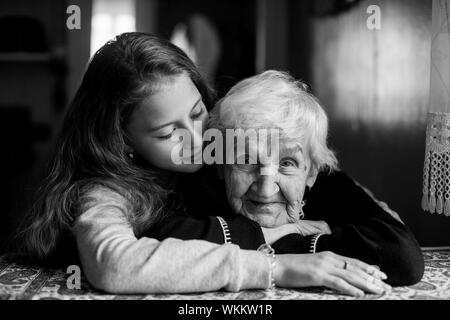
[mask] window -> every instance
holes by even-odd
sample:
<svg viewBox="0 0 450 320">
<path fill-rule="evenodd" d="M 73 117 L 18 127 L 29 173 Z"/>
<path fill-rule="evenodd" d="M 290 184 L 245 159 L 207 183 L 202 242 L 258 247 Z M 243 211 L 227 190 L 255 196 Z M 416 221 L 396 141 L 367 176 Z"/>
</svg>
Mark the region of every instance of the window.
<svg viewBox="0 0 450 320">
<path fill-rule="evenodd" d="M 91 28 L 91 49 L 90 54 L 91 56 L 102 46 L 108 41 L 113 39 L 117 35 L 126 32 L 131 32 L 136 31 L 136 23 L 135 0 L 94 0 L 93 2 Z"/>
</svg>

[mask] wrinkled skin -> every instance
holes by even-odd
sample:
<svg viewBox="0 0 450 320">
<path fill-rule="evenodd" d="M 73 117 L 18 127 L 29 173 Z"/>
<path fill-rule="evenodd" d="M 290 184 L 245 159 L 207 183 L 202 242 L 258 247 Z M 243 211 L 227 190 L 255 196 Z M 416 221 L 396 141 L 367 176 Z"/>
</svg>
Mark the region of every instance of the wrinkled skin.
<svg viewBox="0 0 450 320">
<path fill-rule="evenodd" d="M 278 163 L 274 163 L 275 157 L 266 159 L 263 164 L 260 160 L 259 154 L 266 151 L 263 146 L 253 146 L 257 149 L 258 159 L 257 164 L 235 164 L 225 165 L 221 167 L 223 177 L 225 181 L 228 201 L 234 211 L 259 223 L 262 227 L 273 228 L 286 224 L 299 221 L 299 213 L 306 186 L 312 187 L 317 176 L 317 172 L 312 166 L 306 151 L 299 146 L 280 141 Z M 271 174 L 264 174 L 264 168 L 269 172 Z"/>
</svg>

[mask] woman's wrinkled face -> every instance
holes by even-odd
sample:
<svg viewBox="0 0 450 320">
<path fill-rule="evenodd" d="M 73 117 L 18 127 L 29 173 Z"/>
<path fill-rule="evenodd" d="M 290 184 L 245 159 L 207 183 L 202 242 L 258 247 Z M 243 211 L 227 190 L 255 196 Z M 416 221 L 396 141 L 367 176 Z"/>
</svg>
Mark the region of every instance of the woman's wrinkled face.
<svg viewBox="0 0 450 320">
<path fill-rule="evenodd" d="M 162 169 L 179 172 L 194 172 L 200 169 L 202 165 L 190 163 L 178 164 L 173 159 L 173 150 L 180 148 L 188 152 L 183 153 L 198 157 L 202 151 L 202 133 L 205 128 L 208 113 L 202 99 L 201 95 L 189 76 L 183 74 L 165 79 L 166 83 L 159 89 L 140 103 L 133 112 L 127 126 L 127 135 L 130 140 L 127 145 L 126 153 L 135 152 L 152 165 Z M 189 133 L 191 140 L 175 139 L 178 130 Z"/>
<path fill-rule="evenodd" d="M 314 183 L 317 176 L 305 151 L 297 145 L 290 145 L 280 141 L 278 164 L 270 160 L 264 163 L 257 160 L 257 164 L 250 165 L 246 164 L 242 165 L 238 164 L 226 165 L 223 168 L 228 201 L 234 211 L 245 216 L 267 228 L 277 227 L 287 223 L 297 221 L 299 217 L 299 212 L 306 185 L 311 187 Z M 259 149 L 257 154 L 263 151 Z"/>
</svg>

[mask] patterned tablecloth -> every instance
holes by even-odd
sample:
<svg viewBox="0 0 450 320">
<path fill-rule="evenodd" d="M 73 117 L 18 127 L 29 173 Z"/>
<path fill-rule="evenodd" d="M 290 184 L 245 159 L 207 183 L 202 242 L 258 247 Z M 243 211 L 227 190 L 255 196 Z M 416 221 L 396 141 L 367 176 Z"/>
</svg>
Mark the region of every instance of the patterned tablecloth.
<svg viewBox="0 0 450 320">
<path fill-rule="evenodd" d="M 278 289 L 274 290 L 250 290 L 237 293 L 221 292 L 214 292 L 201 294 L 151 295 L 113 295 L 98 291 L 90 286 L 86 279 L 81 278 L 81 289 L 68 289 L 67 280 L 70 275 L 64 270 L 56 270 L 27 267 L 6 257 L 0 257 L 0 300 L 19 299 L 30 299 L 34 300 L 47 299 L 101 300 L 154 299 L 166 299 L 173 300 L 178 299 L 189 300 L 193 299 L 212 300 L 216 299 L 237 300 L 247 299 L 254 300 L 302 299 L 317 300 L 345 300 L 354 298 L 338 294 L 334 291 L 321 288 L 310 288 L 299 290 Z M 415 285 L 408 287 L 396 287 L 391 293 L 383 295 L 368 295 L 363 299 L 382 300 L 397 300 L 450 299 L 450 250 L 441 250 L 437 251 L 424 251 L 426 269 L 422 281 Z"/>
</svg>

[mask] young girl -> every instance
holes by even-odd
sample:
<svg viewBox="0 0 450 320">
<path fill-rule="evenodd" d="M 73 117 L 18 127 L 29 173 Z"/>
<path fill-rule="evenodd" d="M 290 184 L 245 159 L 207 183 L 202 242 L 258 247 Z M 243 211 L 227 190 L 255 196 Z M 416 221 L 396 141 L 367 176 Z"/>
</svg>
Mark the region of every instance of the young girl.
<svg viewBox="0 0 450 320">
<path fill-rule="evenodd" d="M 250 288 L 267 288 L 275 283 L 280 286 L 297 286 L 326 285 L 352 295 L 361 295 L 368 287 L 352 280 L 344 283 L 335 280 L 336 276 L 352 278 L 337 271 L 336 255 L 327 254 L 307 255 L 279 255 L 275 263 L 274 256 L 253 250 L 244 250 L 236 244 L 221 245 L 201 240 L 182 241 L 171 237 L 162 241 L 142 236 L 146 230 L 169 213 L 179 210 L 180 202 L 175 191 L 176 181 L 200 169 L 202 165 L 176 165 L 171 159 L 171 152 L 177 142 L 170 138 L 176 129 L 184 128 L 200 143 L 191 147 L 195 152 L 202 149 L 200 130 L 193 126 L 193 120 L 204 121 L 207 117 L 206 107 L 212 104 L 213 94 L 190 59 L 179 49 L 168 42 L 154 36 L 140 33 L 125 33 L 103 46 L 92 59 L 65 119 L 48 175 L 38 193 L 38 198 L 21 235 L 25 252 L 45 263 L 71 264 L 80 261 L 87 279 L 97 288 L 116 293 L 194 292 L 224 289 L 235 291 Z M 358 260 L 345 258 L 360 269 L 376 271 Z M 251 230 L 256 227 L 254 223 L 242 217 L 239 223 Z M 320 276 L 311 277 L 311 272 L 324 269 Z M 320 267 L 315 266 L 321 260 Z"/>
</svg>

